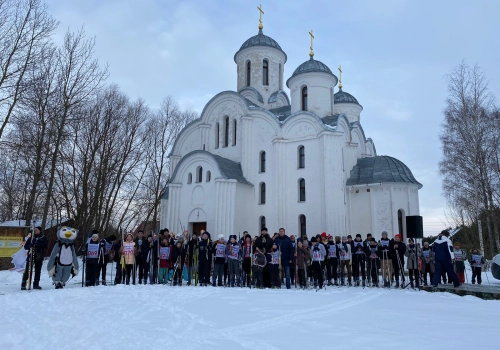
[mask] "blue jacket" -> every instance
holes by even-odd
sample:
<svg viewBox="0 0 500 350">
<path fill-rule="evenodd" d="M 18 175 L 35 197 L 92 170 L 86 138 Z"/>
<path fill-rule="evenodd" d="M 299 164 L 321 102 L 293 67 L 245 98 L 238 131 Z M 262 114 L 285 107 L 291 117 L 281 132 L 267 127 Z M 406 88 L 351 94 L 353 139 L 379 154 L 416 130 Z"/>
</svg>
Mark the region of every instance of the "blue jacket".
<svg viewBox="0 0 500 350">
<path fill-rule="evenodd" d="M 444 262 L 451 262 L 452 259 L 454 259 L 453 247 L 452 243 L 450 239 L 443 235 L 439 235 L 437 239 L 433 242 L 433 248 L 435 259 L 435 261 Z"/>
<path fill-rule="evenodd" d="M 43 261 L 45 256 L 45 251 L 48 245 L 48 241 L 46 237 L 42 235 L 35 235 L 33 238 L 33 236 L 27 239 L 26 244 L 25 242 L 24 249 L 29 251 L 31 247 L 35 247 L 35 261 Z M 29 261 L 30 255 L 29 253 L 26 261 Z"/>
<path fill-rule="evenodd" d="M 274 244 L 275 243 L 280 247 L 281 255 L 281 262 L 282 266 L 290 266 L 290 261 L 293 261 L 294 257 L 294 251 L 295 253 L 291 239 L 286 235 L 282 236 L 284 237 L 278 236 L 275 240 Z"/>
</svg>

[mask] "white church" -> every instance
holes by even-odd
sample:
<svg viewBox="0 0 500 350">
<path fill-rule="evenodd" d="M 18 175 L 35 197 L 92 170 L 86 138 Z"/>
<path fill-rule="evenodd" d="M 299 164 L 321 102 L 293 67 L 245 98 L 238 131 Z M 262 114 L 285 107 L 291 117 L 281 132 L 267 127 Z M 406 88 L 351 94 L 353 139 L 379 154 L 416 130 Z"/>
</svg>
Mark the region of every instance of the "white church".
<svg viewBox="0 0 500 350">
<path fill-rule="evenodd" d="M 333 235 L 373 234 L 378 239 L 385 230 L 392 236 L 401 232 L 406 239 L 406 215 L 419 215 L 418 190 L 422 187 L 405 164 L 399 160 L 388 156 L 378 156 L 373 140 L 366 137 L 360 122 L 362 107 L 355 97 L 342 90 L 342 84 L 328 66 L 314 58 L 312 47 L 312 31 L 310 58 L 299 66 L 286 81 L 290 96 L 284 90 L 284 66 L 288 57 L 276 41 L 264 34 L 261 20 L 258 34 L 245 41 L 233 57 L 237 67 L 237 90 L 221 92 L 210 100 L 204 108 L 200 118 L 190 123 L 179 133 L 170 155 L 170 180 L 161 201 L 161 226 L 181 233 L 181 225 L 191 232 L 207 229 L 213 237 L 222 233 L 225 237 L 247 231 L 253 236 L 260 234 L 261 228 L 267 227 L 271 235 L 281 227 L 285 228 L 288 235 L 314 235 L 323 232 Z"/>
</svg>

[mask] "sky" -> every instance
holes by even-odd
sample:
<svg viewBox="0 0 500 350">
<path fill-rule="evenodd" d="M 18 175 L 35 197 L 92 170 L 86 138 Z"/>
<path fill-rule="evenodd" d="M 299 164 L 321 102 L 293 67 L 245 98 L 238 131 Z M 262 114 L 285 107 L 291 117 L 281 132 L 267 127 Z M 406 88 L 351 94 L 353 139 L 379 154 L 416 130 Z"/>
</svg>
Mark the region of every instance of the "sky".
<svg viewBox="0 0 500 350">
<path fill-rule="evenodd" d="M 490 83 L 489 88 L 494 95 L 500 98 L 500 47 L 498 43 L 500 24 L 497 17 L 500 12 L 500 0 L 464 1 L 460 0 L 420 1 L 403 0 L 299 1 L 268 1 L 166 0 L 89 0 L 71 1 L 47 0 L 49 12 L 61 23 L 55 38 L 59 43 L 67 30 L 75 31 L 84 26 L 87 36 L 96 38 L 96 57 L 110 68 L 109 82 L 117 84 L 131 99 L 143 98 L 151 108 L 157 108 L 165 96 L 172 96 L 182 106 L 200 112 L 211 97 L 222 91 L 236 90 L 236 65 L 232 58 L 243 42 L 258 32 L 259 12 L 256 7 L 262 3 L 264 33 L 277 41 L 288 56 L 284 76 L 286 81 L 300 64 L 309 59 L 309 31 L 313 29 L 315 59 L 322 61 L 338 76 L 337 67 L 342 66 L 343 90 L 354 95 L 362 106 L 361 123 L 366 135 L 374 140 L 378 155 L 390 155 L 404 162 L 423 186 L 419 192 L 420 213 L 423 217 L 425 235 L 434 234 L 451 225 L 446 214 L 447 206 L 442 191 L 438 163 L 442 157 L 441 144 L 439 138 L 447 94 L 446 74 L 463 61 L 471 65 L 480 65 Z"/>
</svg>

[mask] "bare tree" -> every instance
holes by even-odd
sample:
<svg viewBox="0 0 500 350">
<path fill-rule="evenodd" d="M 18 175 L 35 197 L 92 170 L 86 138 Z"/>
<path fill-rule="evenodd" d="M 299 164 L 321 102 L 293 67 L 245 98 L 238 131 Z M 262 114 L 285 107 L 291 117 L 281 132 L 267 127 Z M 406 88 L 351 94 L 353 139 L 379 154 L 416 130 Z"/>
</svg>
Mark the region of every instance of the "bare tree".
<svg viewBox="0 0 500 350">
<path fill-rule="evenodd" d="M 498 201 L 494 201 L 498 190 L 493 186 L 494 174 L 492 164 L 496 153 L 498 157 L 498 149 L 495 145 L 494 138 L 498 138 L 499 128 L 492 125 L 492 115 L 494 111 L 494 97 L 488 90 L 488 85 L 483 73 L 478 66 L 470 67 L 463 62 L 447 76 L 449 96 L 444 114 L 445 118 L 442 126 L 443 130 L 440 137 L 442 143 L 443 157 L 439 164 L 441 173 L 443 177 L 443 187 L 444 193 L 450 203 L 455 207 L 466 212 L 465 216 L 479 220 L 482 213 L 486 218 L 486 227 L 491 255 L 494 251 L 494 246 L 500 252 L 500 242 L 499 227 L 494 214 L 494 208 L 498 207 Z M 481 242 L 482 237 L 480 220 L 478 227 Z"/>
<path fill-rule="evenodd" d="M 45 47 L 50 43 L 50 39 L 58 24 L 47 12 L 47 7 L 39 0 L 0 0 L 0 124 L 0 140 L 10 119 L 26 87 L 25 74 L 32 69 L 36 69 L 37 64 L 42 60 L 45 52 Z"/>
</svg>

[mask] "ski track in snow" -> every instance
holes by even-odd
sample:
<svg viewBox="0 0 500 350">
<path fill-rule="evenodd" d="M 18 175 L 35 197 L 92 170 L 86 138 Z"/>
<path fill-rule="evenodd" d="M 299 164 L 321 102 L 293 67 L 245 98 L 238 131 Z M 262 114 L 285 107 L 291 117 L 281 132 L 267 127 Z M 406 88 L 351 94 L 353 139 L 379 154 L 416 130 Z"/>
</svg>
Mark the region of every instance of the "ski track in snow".
<svg viewBox="0 0 500 350">
<path fill-rule="evenodd" d="M 19 292 L 21 274 L 0 270 L 0 350 L 21 349 L 144 349 L 267 349 L 332 349 L 342 344 L 349 349 L 451 349 L 464 348 L 497 349 L 498 326 L 500 318 L 500 301 L 485 301 L 471 296 L 461 297 L 447 293 L 432 293 L 403 290 L 351 287 L 329 287 L 325 290 L 261 290 L 244 288 L 176 287 L 156 285 L 80 287 L 81 276 L 74 278 L 63 290 L 54 290 L 44 268 L 41 281 L 42 291 Z M 436 343 L 438 333 L 440 341 Z"/>
</svg>

